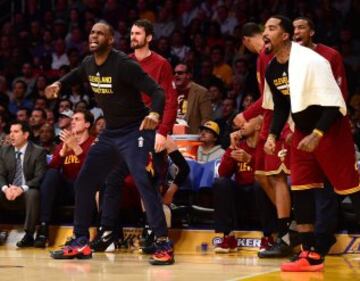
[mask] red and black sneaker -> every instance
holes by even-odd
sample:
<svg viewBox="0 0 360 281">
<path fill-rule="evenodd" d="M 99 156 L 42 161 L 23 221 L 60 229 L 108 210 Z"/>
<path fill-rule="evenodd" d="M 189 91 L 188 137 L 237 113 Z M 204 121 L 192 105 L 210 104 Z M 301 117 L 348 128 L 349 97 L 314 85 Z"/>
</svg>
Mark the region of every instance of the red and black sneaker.
<svg viewBox="0 0 360 281">
<path fill-rule="evenodd" d="M 290 272 L 316 272 L 323 271 L 324 267 L 324 259 L 319 253 L 312 251 L 301 251 L 298 256 L 297 259 L 293 259 L 292 261 L 284 263 L 281 266 L 281 271 Z"/>
<path fill-rule="evenodd" d="M 165 240 L 155 241 L 156 248 L 155 252 L 149 260 L 150 264 L 155 265 L 171 265 L 175 262 L 174 255 L 173 242 L 168 239 Z"/>
<path fill-rule="evenodd" d="M 260 252 L 268 250 L 273 246 L 274 242 L 274 240 L 272 236 L 265 236 L 261 238 L 261 240 L 259 250 Z"/>
<path fill-rule="evenodd" d="M 237 251 L 237 242 L 236 238 L 232 235 L 230 236 L 224 236 L 223 241 L 214 248 L 214 252 L 217 253 L 228 253 Z"/>
<path fill-rule="evenodd" d="M 67 241 L 64 246 L 64 247 L 59 250 L 54 251 L 50 251 L 50 254 L 52 258 L 57 259 L 72 259 L 76 258 L 81 259 L 91 259 L 92 257 L 92 251 L 89 245 L 89 241 L 88 238 L 84 237 L 80 237 L 78 238 L 72 238 Z"/>
</svg>

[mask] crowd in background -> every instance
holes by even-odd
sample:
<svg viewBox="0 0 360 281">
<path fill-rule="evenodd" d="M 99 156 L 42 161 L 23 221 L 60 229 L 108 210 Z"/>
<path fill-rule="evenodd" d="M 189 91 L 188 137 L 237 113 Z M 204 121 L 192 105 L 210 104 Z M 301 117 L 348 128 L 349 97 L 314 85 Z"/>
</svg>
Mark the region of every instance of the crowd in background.
<svg viewBox="0 0 360 281">
<path fill-rule="evenodd" d="M 54 1 L 29 0 L 20 2 L 15 1 L 8 18 L 2 18 L 0 38 L 0 136 L 2 144 L 7 141 L 10 120 L 16 120 L 28 122 L 32 130 L 32 140 L 47 149 L 49 155 L 54 151 L 55 143 L 59 143 L 59 132 L 70 124 L 73 113 L 80 110 L 89 110 L 94 115 L 95 123 L 90 132 L 95 135 L 105 126 L 101 110 L 97 106 L 88 84 L 78 85 L 68 88 L 62 88 L 59 101 L 48 101 L 44 94 L 45 87 L 79 65 L 83 58 L 89 53 L 87 41 L 89 32 L 94 23 L 101 19 L 105 20 L 113 26 L 115 31 L 115 48 L 127 53 L 131 52 L 129 38 L 130 27 L 135 20 L 142 18 L 150 20 L 154 26 L 155 37 L 152 41 L 152 49 L 169 60 L 174 70 L 178 64 L 184 64 L 193 81 L 207 89 L 212 103 L 212 120 L 217 120 L 220 127 L 220 142 L 225 150 L 229 144 L 228 136 L 231 131 L 232 118 L 259 97 L 256 76 L 256 57 L 248 52 L 242 44 L 241 29 L 244 23 L 252 21 L 263 25 L 271 14 L 284 14 L 291 18 L 306 16 L 314 20 L 316 29 L 315 42 L 320 42 L 339 50 L 343 56 L 349 85 L 349 102 L 353 124 L 355 143 L 360 146 L 360 31 L 356 27 L 360 26 L 360 5 L 358 1 L 333 1 L 319 0 L 315 1 L 265 0 L 206 0 L 202 1 L 190 0 L 175 1 L 167 0 L 139 0 L 135 1 L 117 0 L 60 0 Z M 181 73 L 175 71 L 175 81 Z"/>
</svg>

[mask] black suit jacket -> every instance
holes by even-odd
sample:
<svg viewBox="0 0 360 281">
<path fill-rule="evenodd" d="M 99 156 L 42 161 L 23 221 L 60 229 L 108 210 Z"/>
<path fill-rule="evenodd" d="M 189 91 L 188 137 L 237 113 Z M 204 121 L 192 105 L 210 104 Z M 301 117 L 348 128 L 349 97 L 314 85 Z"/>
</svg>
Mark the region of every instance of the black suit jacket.
<svg viewBox="0 0 360 281">
<path fill-rule="evenodd" d="M 47 165 L 46 158 L 46 150 L 43 148 L 32 143 L 33 142 L 29 142 L 25 152 L 23 164 L 23 171 L 25 179 L 25 185 L 27 185 L 31 188 L 39 188 L 42 178 L 46 170 Z M 0 148 L 0 188 L 5 185 L 9 185 L 13 182 L 15 175 L 16 161 L 15 150 L 13 146 L 4 146 Z"/>
</svg>

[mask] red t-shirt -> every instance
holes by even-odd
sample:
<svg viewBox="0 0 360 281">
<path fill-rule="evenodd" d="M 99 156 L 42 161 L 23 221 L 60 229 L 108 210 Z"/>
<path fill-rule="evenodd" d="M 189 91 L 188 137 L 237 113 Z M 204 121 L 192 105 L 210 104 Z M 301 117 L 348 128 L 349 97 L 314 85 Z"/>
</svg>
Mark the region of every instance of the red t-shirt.
<svg viewBox="0 0 360 281">
<path fill-rule="evenodd" d="M 336 50 L 325 45 L 321 44 L 317 44 L 314 50 L 315 51 L 329 61 L 335 78 L 340 88 L 344 98 L 346 102 L 348 98 L 348 86 L 347 81 L 343 59 L 340 53 Z"/>
<path fill-rule="evenodd" d="M 251 155 L 251 161 L 248 163 L 243 162 L 239 162 L 234 159 L 230 156 L 233 149 L 229 148 L 226 151 L 221 160 L 218 171 L 220 177 L 226 177 L 231 178 L 235 173 L 235 180 L 238 184 L 243 185 L 250 185 L 254 183 L 254 177 L 255 149 L 248 146 L 246 140 L 240 141 L 239 147 Z"/>
<path fill-rule="evenodd" d="M 265 49 L 263 49 L 259 54 L 257 60 L 257 78 L 260 95 L 260 98 L 254 103 L 245 111 L 243 113 L 245 120 L 249 120 L 259 115 L 263 114 L 263 121 L 262 128 L 260 134 L 260 139 L 266 139 L 268 134 L 271 123 L 273 112 L 270 110 L 262 108 L 262 101 L 263 91 L 265 83 L 265 77 L 266 69 L 270 61 L 272 60 L 273 56 L 272 54 L 266 54 Z"/>
<path fill-rule="evenodd" d="M 176 119 L 177 109 L 177 94 L 174 82 L 172 68 L 168 61 L 164 58 L 155 52 L 151 51 L 151 55 L 140 61 L 137 60 L 134 53 L 128 56 L 137 61 L 145 72 L 157 82 L 163 89 L 165 93 L 165 105 L 163 114 L 161 122 L 158 129 L 159 133 L 165 136 L 170 133 L 174 124 Z M 142 99 L 146 106 L 150 106 L 152 98 L 142 93 Z"/>
<path fill-rule="evenodd" d="M 80 155 L 76 156 L 72 150 L 68 151 L 64 157 L 60 157 L 59 153 L 63 146 L 63 143 L 60 143 L 55 149 L 53 153 L 51 162 L 49 164 L 49 168 L 61 169 L 64 176 L 68 181 L 74 182 L 82 166 L 90 148 L 93 143 L 95 139 L 92 135 L 87 140 L 80 145 L 83 151 Z"/>
</svg>

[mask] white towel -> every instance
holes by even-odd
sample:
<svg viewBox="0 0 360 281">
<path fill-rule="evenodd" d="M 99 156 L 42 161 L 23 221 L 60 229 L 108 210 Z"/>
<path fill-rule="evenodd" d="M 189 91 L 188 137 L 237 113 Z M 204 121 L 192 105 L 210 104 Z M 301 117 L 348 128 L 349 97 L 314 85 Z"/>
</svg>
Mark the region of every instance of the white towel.
<svg viewBox="0 0 360 281">
<path fill-rule="evenodd" d="M 291 112 L 294 113 L 301 112 L 311 105 L 330 106 L 334 106 L 339 107 L 340 112 L 345 116 L 347 111 L 345 102 L 340 89 L 333 75 L 330 64 L 327 60 L 312 50 L 292 41 L 292 44 L 289 61 L 289 82 L 291 106 Z M 263 102 L 262 104 L 263 108 L 273 110 L 274 107 L 272 95 L 270 88 L 265 80 Z"/>
</svg>

